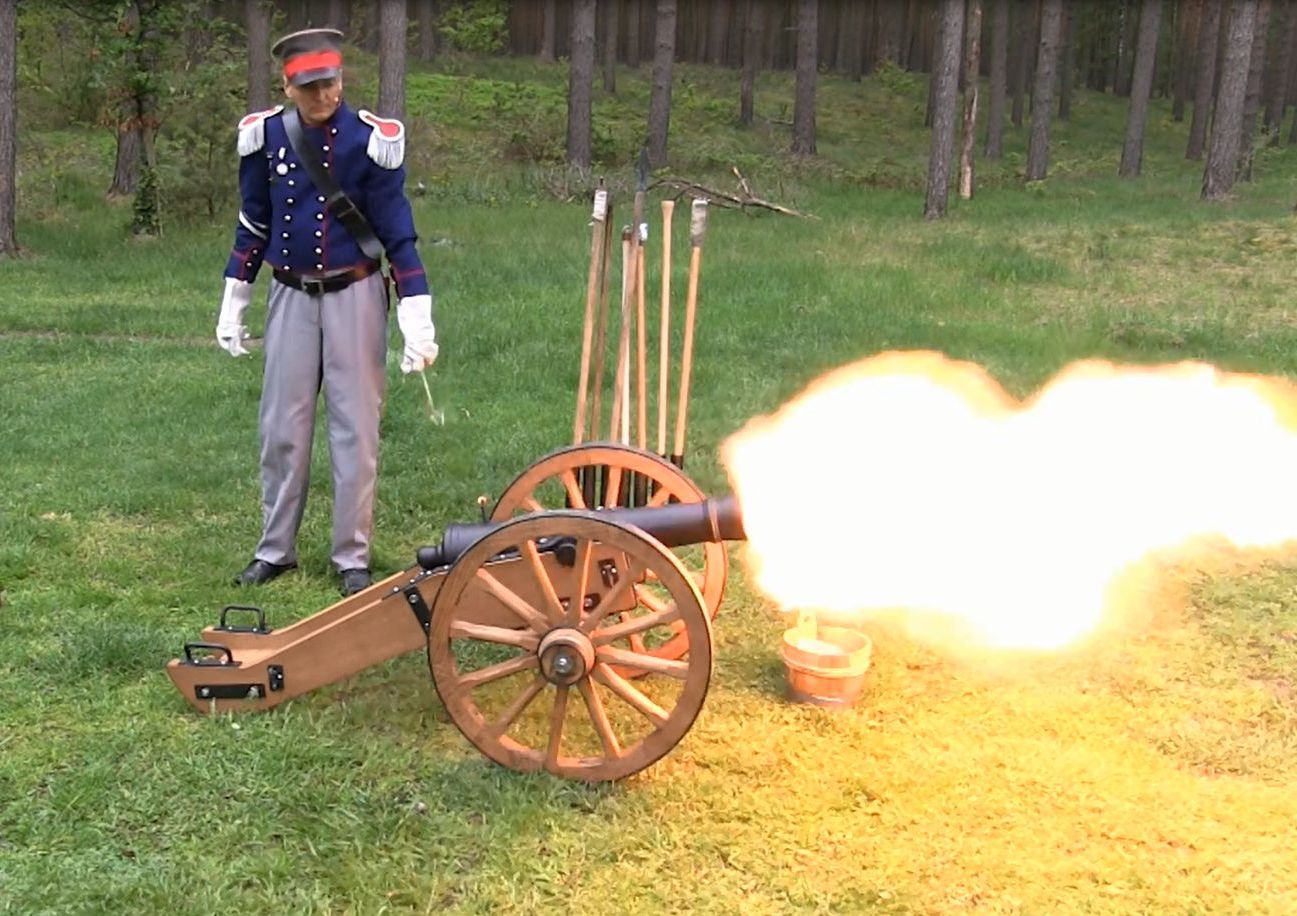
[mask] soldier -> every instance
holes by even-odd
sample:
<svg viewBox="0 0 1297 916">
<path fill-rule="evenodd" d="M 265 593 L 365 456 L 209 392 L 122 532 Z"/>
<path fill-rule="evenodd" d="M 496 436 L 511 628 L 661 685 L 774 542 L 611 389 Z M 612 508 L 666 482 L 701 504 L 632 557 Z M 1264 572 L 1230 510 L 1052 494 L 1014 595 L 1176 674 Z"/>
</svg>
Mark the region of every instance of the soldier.
<svg viewBox="0 0 1297 916">
<path fill-rule="evenodd" d="M 370 545 L 387 348 L 388 289 L 379 267 L 385 250 L 398 299 L 397 316 L 404 346 L 401 370 L 406 373 L 430 367 L 438 353 L 429 286 L 419 257 L 410 204 L 404 193 L 404 126 L 351 107 L 343 101 L 341 33 L 332 29 L 309 29 L 280 38 L 271 51 L 282 64 L 284 93 L 294 105 L 249 114 L 238 124 L 241 206 L 216 332 L 219 345 L 235 357 L 246 354 L 244 320 L 255 278 L 264 260 L 272 270 L 264 338 L 265 362 L 260 414 L 263 532 L 250 564 L 234 579 L 237 585 L 264 583 L 297 566 L 296 537 L 306 501 L 317 399 L 323 384 L 333 481 L 332 560 L 339 572 L 344 596 L 370 586 Z"/>
</svg>

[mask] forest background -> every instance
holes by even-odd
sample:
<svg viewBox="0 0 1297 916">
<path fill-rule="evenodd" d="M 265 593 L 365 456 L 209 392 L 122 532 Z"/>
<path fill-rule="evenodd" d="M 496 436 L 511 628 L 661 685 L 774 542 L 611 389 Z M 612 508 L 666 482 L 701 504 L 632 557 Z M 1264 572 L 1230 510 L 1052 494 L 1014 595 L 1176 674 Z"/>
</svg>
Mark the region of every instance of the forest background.
<svg viewBox="0 0 1297 916">
<path fill-rule="evenodd" d="M 983 365 L 1014 395 L 1027 396 L 1072 360 L 1099 356 L 1136 364 L 1198 359 L 1229 369 L 1297 375 L 1297 315 L 1290 300 L 1297 173 L 1292 1 L 736 0 L 729 2 L 249 2 L 0 0 L 0 358 L 0 912 L 489 912 L 567 909 L 588 912 L 1291 912 L 1297 886 L 1290 836 L 1297 814 L 1297 559 L 1288 551 L 1164 561 L 1150 587 L 1147 621 L 1119 640 L 998 670 L 969 666 L 880 627 L 865 696 L 838 715 L 787 702 L 776 648 L 788 618 L 752 588 L 735 547 L 706 709 L 686 738 L 654 767 L 618 785 L 587 786 L 493 766 L 449 724 L 418 652 L 258 716 L 195 716 L 161 670 L 239 592 L 227 584 L 256 537 L 258 356 L 234 362 L 211 339 L 237 207 L 234 124 L 280 98 L 269 41 L 294 28 L 337 24 L 347 29 L 347 97 L 407 121 L 409 189 L 435 289 L 443 354 L 429 380 L 446 425 L 429 424 L 422 385 L 390 369 L 375 550 L 378 571 L 392 572 L 541 455 L 570 440 L 589 245 L 590 192 L 602 179 L 625 219 L 641 147 L 652 153 L 650 201 L 703 194 L 714 202 L 702 273 L 688 471 L 708 493 L 727 489 L 719 444 L 826 371 L 885 349 L 933 349 Z M 319 444 L 302 538 L 303 568 L 257 597 L 281 627 L 337 600 L 328 565 L 328 452 Z M 789 485 L 825 502 L 850 483 L 808 476 Z M 677 292 L 683 289 L 685 226 L 676 218 Z M 860 430 L 860 460 L 889 445 Z"/>
</svg>

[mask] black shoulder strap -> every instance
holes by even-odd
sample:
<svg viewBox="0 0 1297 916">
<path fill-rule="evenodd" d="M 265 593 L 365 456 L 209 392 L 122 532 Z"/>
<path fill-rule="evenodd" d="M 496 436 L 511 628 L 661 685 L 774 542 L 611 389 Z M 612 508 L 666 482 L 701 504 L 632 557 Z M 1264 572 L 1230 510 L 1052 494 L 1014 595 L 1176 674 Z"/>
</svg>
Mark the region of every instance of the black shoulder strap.
<svg viewBox="0 0 1297 916">
<path fill-rule="evenodd" d="M 326 198 L 326 205 L 330 212 L 351 234 L 365 255 L 375 260 L 381 260 L 383 248 L 366 219 L 323 165 L 315 148 L 305 139 L 296 108 L 287 108 L 282 115 L 284 126 L 290 143 L 305 167 L 313 184 Z"/>
</svg>

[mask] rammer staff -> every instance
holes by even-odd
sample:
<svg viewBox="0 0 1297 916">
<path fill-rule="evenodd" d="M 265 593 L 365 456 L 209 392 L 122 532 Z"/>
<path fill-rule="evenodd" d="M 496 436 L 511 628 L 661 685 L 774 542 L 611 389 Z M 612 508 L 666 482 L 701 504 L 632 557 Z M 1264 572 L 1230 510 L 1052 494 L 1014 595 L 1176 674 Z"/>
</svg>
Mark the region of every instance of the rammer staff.
<svg viewBox="0 0 1297 916">
<path fill-rule="evenodd" d="M 629 417 L 630 411 L 629 394 L 630 330 L 633 313 L 632 303 L 635 286 L 634 268 L 635 262 L 634 230 L 632 226 L 624 226 L 622 232 L 622 288 L 621 325 L 619 332 L 609 436 L 610 440 L 629 444 Z"/>
<path fill-rule="evenodd" d="M 678 467 L 683 468 L 688 406 L 688 394 L 692 363 L 693 338 L 696 319 L 696 307 L 702 248 L 706 229 L 707 211 L 707 200 L 699 198 L 693 201 L 691 209 L 691 258 L 688 279 L 685 324 L 680 382 L 673 454 L 670 460 Z"/>
<path fill-rule="evenodd" d="M 597 438 L 602 425 L 601 398 L 604 385 L 604 365 L 607 347 L 606 337 L 609 300 L 609 282 L 613 232 L 613 206 L 610 196 L 604 226 L 604 234 L 602 246 L 602 256 L 595 349 L 595 362 L 591 416 L 589 425 L 593 438 Z"/>
<path fill-rule="evenodd" d="M 670 321 L 672 220 L 675 203 L 670 199 L 664 199 L 661 204 L 663 226 L 662 233 L 662 259 L 659 356 L 658 426 L 657 453 L 664 458 L 667 454 L 667 404 L 669 396 L 669 325 Z"/>
<path fill-rule="evenodd" d="M 636 387 L 637 407 L 637 439 L 636 444 L 641 450 L 647 448 L 647 398 L 646 381 L 647 361 L 645 282 L 645 244 L 647 240 L 648 224 L 645 222 L 640 224 L 640 234 L 636 262 L 636 324 L 637 346 L 637 383 Z"/>
<path fill-rule="evenodd" d="M 589 393 L 589 379 L 596 304 L 599 295 L 600 271 L 603 260 L 603 249 L 605 242 L 605 222 L 607 218 L 608 197 L 606 189 L 600 188 L 594 194 L 592 210 L 592 224 L 591 247 L 583 325 L 581 364 L 573 431 L 573 444 L 580 444 L 585 437 L 587 400 Z"/>
</svg>

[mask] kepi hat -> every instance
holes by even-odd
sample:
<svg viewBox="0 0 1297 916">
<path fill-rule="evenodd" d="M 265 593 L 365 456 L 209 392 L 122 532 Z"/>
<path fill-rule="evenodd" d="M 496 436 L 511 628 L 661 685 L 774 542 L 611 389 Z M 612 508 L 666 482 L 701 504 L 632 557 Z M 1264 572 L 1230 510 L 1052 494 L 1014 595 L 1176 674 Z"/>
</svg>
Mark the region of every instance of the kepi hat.
<svg viewBox="0 0 1297 916">
<path fill-rule="evenodd" d="M 328 28 L 314 28 L 295 32 L 281 38 L 272 47 L 272 53 L 282 61 L 284 77 L 293 85 L 299 86 L 318 80 L 335 78 L 340 75 L 342 60 L 341 45 L 343 34 L 339 30 Z"/>
</svg>

